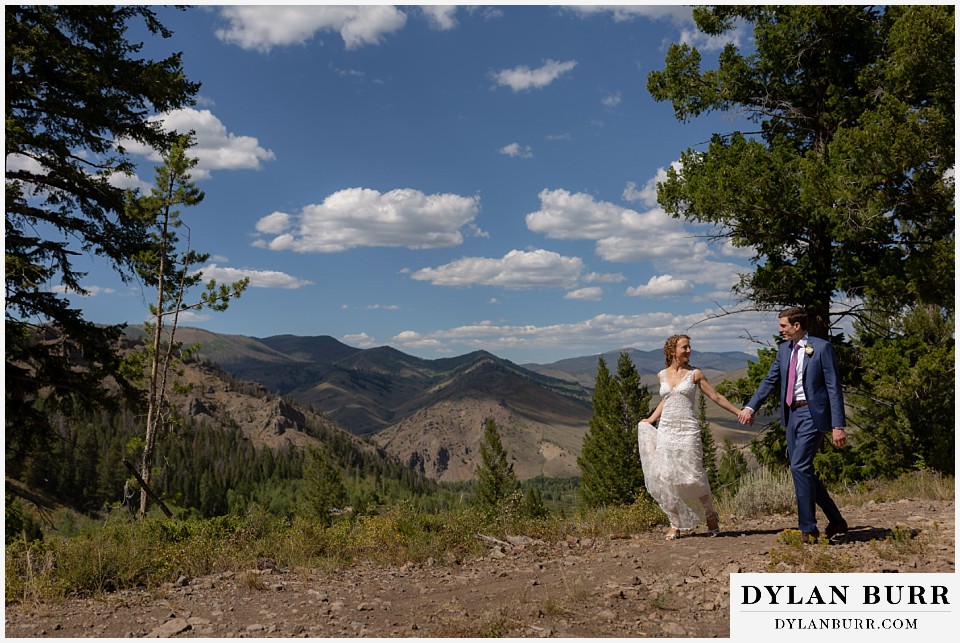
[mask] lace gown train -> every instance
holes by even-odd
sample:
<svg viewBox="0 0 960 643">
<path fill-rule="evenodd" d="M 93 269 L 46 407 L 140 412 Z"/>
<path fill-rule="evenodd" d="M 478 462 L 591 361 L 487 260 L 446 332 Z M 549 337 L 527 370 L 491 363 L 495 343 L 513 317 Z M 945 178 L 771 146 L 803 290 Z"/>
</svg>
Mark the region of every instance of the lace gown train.
<svg viewBox="0 0 960 643">
<path fill-rule="evenodd" d="M 691 369 L 676 387 L 671 389 L 664 370 L 658 374 L 661 383 L 660 394 L 664 401 L 658 428 L 643 422 L 638 423 L 638 442 L 646 488 L 670 519 L 671 526 L 684 530 L 692 529 L 702 522 L 706 514 L 713 511 L 711 491 L 704 466 L 699 426 L 694 409 L 698 389 Z"/>
</svg>

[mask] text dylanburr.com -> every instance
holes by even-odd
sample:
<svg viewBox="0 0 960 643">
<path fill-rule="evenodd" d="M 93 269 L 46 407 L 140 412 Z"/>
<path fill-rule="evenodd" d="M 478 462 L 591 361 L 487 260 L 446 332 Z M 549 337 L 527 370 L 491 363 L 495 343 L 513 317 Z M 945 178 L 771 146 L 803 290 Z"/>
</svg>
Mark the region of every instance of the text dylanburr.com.
<svg viewBox="0 0 960 643">
<path fill-rule="evenodd" d="M 956 574 L 886 573 L 867 574 L 817 573 L 738 574 L 730 574 L 730 637 L 734 641 L 842 640 L 846 643 L 858 641 L 909 640 L 909 636 L 948 635 L 951 641 L 960 629 L 957 606 L 960 599 Z"/>
</svg>

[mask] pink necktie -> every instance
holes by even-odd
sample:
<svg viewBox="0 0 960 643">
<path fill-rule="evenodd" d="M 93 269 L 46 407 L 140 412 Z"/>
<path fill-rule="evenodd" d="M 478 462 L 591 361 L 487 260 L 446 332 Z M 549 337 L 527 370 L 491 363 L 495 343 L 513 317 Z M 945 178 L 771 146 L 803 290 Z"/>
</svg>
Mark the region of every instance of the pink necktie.
<svg viewBox="0 0 960 643">
<path fill-rule="evenodd" d="M 796 370 L 798 358 L 798 352 L 800 347 L 799 343 L 795 343 L 792 352 L 789 369 L 786 394 L 786 405 L 789 406 L 793 403 L 794 392 L 796 381 Z"/>
</svg>

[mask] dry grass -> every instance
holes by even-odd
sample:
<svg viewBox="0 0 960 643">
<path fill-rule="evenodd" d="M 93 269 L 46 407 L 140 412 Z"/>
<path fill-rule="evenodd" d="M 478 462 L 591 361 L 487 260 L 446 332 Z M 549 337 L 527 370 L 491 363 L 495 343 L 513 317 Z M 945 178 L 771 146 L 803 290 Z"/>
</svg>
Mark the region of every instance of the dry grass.
<svg viewBox="0 0 960 643">
<path fill-rule="evenodd" d="M 744 477 L 736 493 L 730 498 L 721 497 L 717 500 L 718 510 L 721 515 L 755 518 L 773 514 L 791 513 L 796 511 L 796 497 L 791 475 L 788 470 L 772 472 L 765 468 L 760 468 Z"/>
<path fill-rule="evenodd" d="M 472 510 L 430 514 L 404 503 L 390 508 L 381 515 L 341 520 L 326 528 L 319 521 L 279 519 L 263 512 L 205 520 L 169 521 L 158 517 L 139 521 L 109 521 L 73 537 L 48 536 L 48 540 L 25 543 L 21 538 L 8 544 L 5 553 L 5 595 L 7 601 L 55 601 L 67 595 L 91 595 L 134 587 L 150 590 L 181 576 L 195 577 L 222 571 L 244 572 L 255 567 L 258 560 L 270 557 L 280 568 L 330 571 L 363 561 L 387 565 L 436 559 L 467 559 L 483 554 L 486 546 L 476 537 L 479 532 L 502 539 L 510 535 L 522 535 L 552 543 L 569 538 L 601 538 L 643 532 L 665 522 L 661 510 L 646 500 L 630 506 L 592 510 L 573 516 L 531 520 L 509 509 L 493 516 Z M 754 517 L 796 511 L 790 475 L 755 472 L 734 497 L 720 503 L 720 514 Z M 922 472 L 889 482 L 865 484 L 835 496 L 841 505 L 906 498 L 943 500 L 953 498 L 953 478 Z M 771 552 L 772 565 L 797 571 L 845 571 L 847 562 L 815 546 L 799 547 L 787 538 Z M 890 539 L 874 545 L 883 556 L 898 560 L 919 555 L 940 537 L 935 530 L 925 530 L 919 540 L 906 530 L 895 530 Z M 581 579 L 564 577 L 565 604 L 580 602 L 587 596 Z M 491 618 L 487 631 L 496 632 L 498 619 Z M 243 583 L 256 590 L 260 576 Z"/>
<path fill-rule="evenodd" d="M 265 585 L 260 575 L 253 571 L 248 570 L 242 573 L 238 578 L 239 583 L 243 588 L 259 591 L 265 590 Z"/>
<path fill-rule="evenodd" d="M 931 471 L 916 471 L 892 480 L 871 480 L 851 487 L 834 496 L 842 504 L 860 505 L 870 502 L 881 502 L 904 499 L 927 500 L 955 500 L 955 478 Z"/>
<path fill-rule="evenodd" d="M 870 545 L 880 558 L 887 561 L 902 562 L 924 554 L 928 547 L 939 542 L 943 538 L 935 524 L 931 530 L 922 530 L 912 529 L 902 525 L 896 525 L 888 537 L 881 541 L 877 540 L 871 541 Z"/>
</svg>

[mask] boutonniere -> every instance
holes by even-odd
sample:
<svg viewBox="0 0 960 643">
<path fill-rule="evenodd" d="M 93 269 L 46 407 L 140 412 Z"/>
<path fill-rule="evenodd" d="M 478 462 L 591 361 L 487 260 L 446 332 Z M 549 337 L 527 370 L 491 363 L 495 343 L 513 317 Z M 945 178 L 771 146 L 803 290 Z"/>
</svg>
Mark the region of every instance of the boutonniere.
<svg viewBox="0 0 960 643">
<path fill-rule="evenodd" d="M 804 349 L 804 351 L 807 357 L 812 357 L 814 353 L 814 349 L 812 345 L 811 344 L 807 344 Z"/>
</svg>

